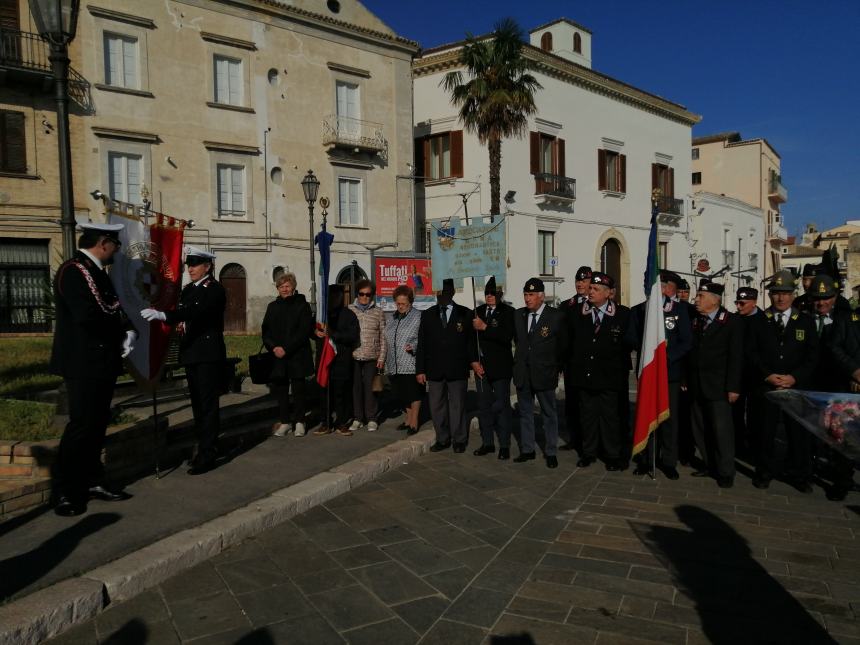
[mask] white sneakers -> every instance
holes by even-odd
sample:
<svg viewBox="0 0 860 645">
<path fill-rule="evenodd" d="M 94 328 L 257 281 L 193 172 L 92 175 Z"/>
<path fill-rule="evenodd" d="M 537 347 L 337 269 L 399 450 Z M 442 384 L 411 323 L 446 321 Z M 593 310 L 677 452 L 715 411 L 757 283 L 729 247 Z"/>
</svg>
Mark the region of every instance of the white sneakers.
<svg viewBox="0 0 860 645">
<path fill-rule="evenodd" d="M 361 429 L 362 425 L 363 425 L 361 421 L 356 419 L 352 423 L 350 427 L 351 432 L 355 432 Z"/>
<path fill-rule="evenodd" d="M 288 433 L 292 431 L 292 425 L 287 423 L 287 424 L 279 423 L 273 432 L 273 436 L 280 437 L 284 437 Z"/>
<path fill-rule="evenodd" d="M 369 421 L 367 425 L 367 428 L 368 432 L 374 432 L 378 429 L 378 425 L 376 421 Z"/>
<path fill-rule="evenodd" d="M 295 426 L 294 437 L 302 437 L 306 435 L 306 429 L 304 423 L 298 422 Z"/>
</svg>

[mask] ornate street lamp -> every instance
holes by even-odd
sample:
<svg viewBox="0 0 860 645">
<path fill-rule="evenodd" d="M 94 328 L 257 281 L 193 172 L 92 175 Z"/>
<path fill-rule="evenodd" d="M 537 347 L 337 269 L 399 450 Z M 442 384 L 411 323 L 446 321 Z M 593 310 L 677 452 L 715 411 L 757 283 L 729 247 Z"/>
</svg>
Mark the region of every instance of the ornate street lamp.
<svg viewBox="0 0 860 645">
<path fill-rule="evenodd" d="M 316 317 L 316 284 L 315 263 L 314 240 L 314 205 L 317 199 L 320 183 L 311 169 L 302 180 L 301 183 L 305 199 L 308 205 L 309 219 L 309 250 L 311 282 L 310 289 L 310 304 L 312 312 Z"/>
<path fill-rule="evenodd" d="M 54 81 L 54 96 L 57 106 L 59 169 L 61 208 L 61 223 L 64 259 L 70 259 L 75 251 L 75 226 L 68 110 L 68 75 L 69 67 L 68 46 L 75 36 L 80 0 L 29 0 L 30 10 L 40 36 L 50 44 L 50 59 Z"/>
</svg>

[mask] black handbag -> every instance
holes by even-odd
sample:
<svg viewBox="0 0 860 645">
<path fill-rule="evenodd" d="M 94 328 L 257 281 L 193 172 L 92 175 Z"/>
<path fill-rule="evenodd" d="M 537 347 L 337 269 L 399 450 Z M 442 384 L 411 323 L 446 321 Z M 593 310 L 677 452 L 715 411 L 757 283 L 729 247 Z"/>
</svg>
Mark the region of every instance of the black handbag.
<svg viewBox="0 0 860 645">
<path fill-rule="evenodd" d="M 260 350 L 257 354 L 248 356 L 250 377 L 253 384 L 268 384 L 271 380 L 271 375 L 274 364 L 274 356 L 270 351 L 263 352 L 263 346 L 262 344 Z"/>
</svg>

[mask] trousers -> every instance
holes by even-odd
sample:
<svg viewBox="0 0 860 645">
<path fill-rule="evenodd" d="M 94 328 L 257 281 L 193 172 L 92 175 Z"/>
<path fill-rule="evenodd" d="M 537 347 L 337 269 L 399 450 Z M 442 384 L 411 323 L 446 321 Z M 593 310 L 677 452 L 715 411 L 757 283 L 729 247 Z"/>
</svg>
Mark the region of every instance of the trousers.
<svg viewBox="0 0 860 645">
<path fill-rule="evenodd" d="M 517 396 L 520 424 L 520 446 L 521 452 L 528 453 L 535 452 L 534 398 L 537 398 L 540 408 L 545 439 L 544 456 L 557 456 L 558 436 L 558 422 L 557 405 L 554 389 L 548 390 L 533 390 L 529 381 L 521 387 L 517 387 Z"/>
<path fill-rule="evenodd" d="M 465 408 L 467 387 L 467 379 L 450 381 L 436 381 L 428 380 L 428 394 L 431 416 L 436 430 L 436 441 L 440 443 L 446 443 L 452 440 L 457 443 L 468 443 L 468 431 Z"/>
<path fill-rule="evenodd" d="M 220 432 L 220 419 L 219 400 L 223 377 L 220 363 L 199 363 L 185 366 L 197 438 L 196 455 L 210 456 L 215 452 L 217 439 Z"/>
<path fill-rule="evenodd" d="M 507 378 L 492 380 L 485 378 L 480 380 L 478 387 L 479 416 L 482 445 L 489 446 L 495 445 L 494 436 L 498 437 L 499 447 L 506 448 L 510 446 L 511 423 L 510 392 L 511 379 Z"/>
</svg>

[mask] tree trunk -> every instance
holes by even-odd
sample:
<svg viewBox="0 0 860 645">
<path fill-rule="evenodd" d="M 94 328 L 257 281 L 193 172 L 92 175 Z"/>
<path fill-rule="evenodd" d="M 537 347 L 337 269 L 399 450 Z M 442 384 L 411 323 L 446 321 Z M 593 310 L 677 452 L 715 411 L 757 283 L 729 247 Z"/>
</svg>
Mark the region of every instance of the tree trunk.
<svg viewBox="0 0 860 645">
<path fill-rule="evenodd" d="M 491 137 L 488 142 L 489 162 L 489 176 L 491 195 L 491 204 L 490 209 L 491 221 L 494 221 L 496 215 L 500 215 L 500 177 L 501 155 L 501 139 L 497 137 Z"/>
</svg>

